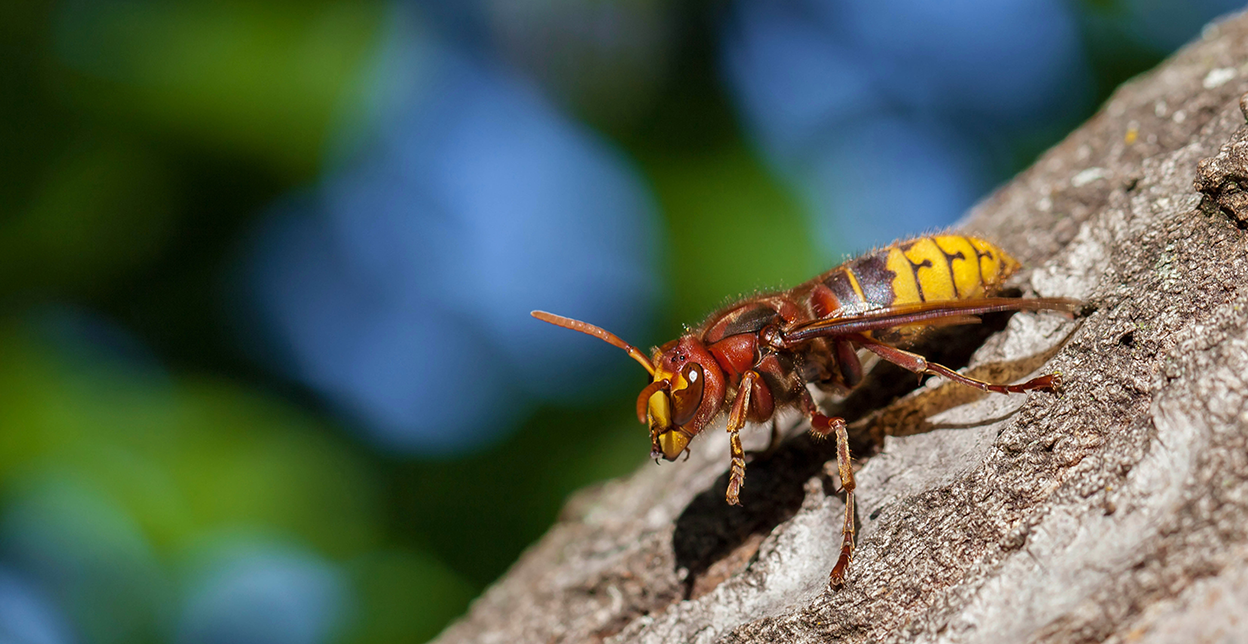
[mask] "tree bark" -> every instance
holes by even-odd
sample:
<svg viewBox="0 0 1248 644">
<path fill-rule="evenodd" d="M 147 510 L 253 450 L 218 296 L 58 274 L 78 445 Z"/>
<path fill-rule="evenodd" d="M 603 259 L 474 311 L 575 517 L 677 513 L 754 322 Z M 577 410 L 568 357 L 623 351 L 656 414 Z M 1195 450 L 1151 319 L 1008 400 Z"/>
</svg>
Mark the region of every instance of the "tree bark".
<svg viewBox="0 0 1248 644">
<path fill-rule="evenodd" d="M 695 442 L 689 462 L 654 466 L 578 494 L 546 536 L 439 638 L 439 642 L 782 642 L 1248 641 L 1248 127 L 1248 18 L 1242 15 L 1207 28 L 1203 36 L 1152 72 L 1123 86 L 1092 119 L 972 211 L 962 226 L 998 242 L 1031 269 L 1015 282 L 1027 294 L 1081 298 L 1089 305 L 1076 321 L 1051 314 L 1017 314 L 969 356 L 969 372 L 997 381 L 1056 371 L 1065 381 L 1061 394 L 987 395 L 936 380 L 897 398 L 896 386 L 914 388 L 913 376 L 876 369 L 862 390 L 824 407 L 851 419 L 858 469 L 858 545 L 845 587 L 831 591 L 826 584 L 838 552 L 843 501 L 826 469 L 835 449 L 808 437 L 795 419 L 782 447 L 749 463 L 741 508 L 724 504 L 729 445 L 721 430 Z M 765 428 L 750 432 L 756 450 L 767 442 Z"/>
</svg>

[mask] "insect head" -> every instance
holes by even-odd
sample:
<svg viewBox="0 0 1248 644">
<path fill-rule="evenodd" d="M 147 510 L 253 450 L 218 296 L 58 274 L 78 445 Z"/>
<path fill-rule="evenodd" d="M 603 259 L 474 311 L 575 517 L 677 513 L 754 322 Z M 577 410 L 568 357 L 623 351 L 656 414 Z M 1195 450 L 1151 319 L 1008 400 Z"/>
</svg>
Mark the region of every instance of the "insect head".
<svg viewBox="0 0 1248 644">
<path fill-rule="evenodd" d="M 638 419 L 649 426 L 652 446 L 651 456 L 671 461 L 687 450 L 690 440 L 714 419 L 723 404 L 726 386 L 723 372 L 715 358 L 696 337 L 687 334 L 654 350 L 652 358 L 646 357 L 641 351 L 601 328 L 587 323 L 541 311 L 533 311 L 531 315 L 540 320 L 599 338 L 625 351 L 651 375 L 651 381 L 639 394 L 636 404 Z"/>
</svg>

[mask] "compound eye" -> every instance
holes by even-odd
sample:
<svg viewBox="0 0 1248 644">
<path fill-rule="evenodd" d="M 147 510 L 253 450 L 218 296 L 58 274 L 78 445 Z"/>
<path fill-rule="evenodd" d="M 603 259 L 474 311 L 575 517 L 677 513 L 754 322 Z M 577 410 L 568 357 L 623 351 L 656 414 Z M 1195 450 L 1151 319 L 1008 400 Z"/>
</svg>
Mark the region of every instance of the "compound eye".
<svg viewBox="0 0 1248 644">
<path fill-rule="evenodd" d="M 692 421 L 702 402 L 704 374 L 701 366 L 696 363 L 689 363 L 682 369 L 680 374 L 686 385 L 683 389 L 671 391 L 671 396 L 674 409 L 673 421 L 678 426 L 683 426 Z"/>
</svg>

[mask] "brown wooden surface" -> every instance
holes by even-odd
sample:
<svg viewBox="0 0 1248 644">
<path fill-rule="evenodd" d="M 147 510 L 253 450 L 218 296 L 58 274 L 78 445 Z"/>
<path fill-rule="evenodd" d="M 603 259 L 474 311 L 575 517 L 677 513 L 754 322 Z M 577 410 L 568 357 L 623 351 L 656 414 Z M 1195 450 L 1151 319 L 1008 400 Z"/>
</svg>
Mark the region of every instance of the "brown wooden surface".
<svg viewBox="0 0 1248 644">
<path fill-rule="evenodd" d="M 875 371 L 863 390 L 831 407 L 849 418 L 858 456 L 872 452 L 871 437 L 887 436 L 858 472 L 859 545 L 844 589 L 827 591 L 827 576 L 837 556 L 842 503 L 825 468 L 835 448 L 805 437 L 800 426 L 772 457 L 750 462 L 740 508 L 723 503 L 729 448 L 723 431 L 708 430 L 686 463 L 647 464 L 630 477 L 579 493 L 553 528 L 438 641 L 515 644 L 531 642 L 1114 641 L 1149 642 L 1248 641 L 1248 185 L 1248 134 L 1240 99 L 1248 90 L 1248 19 L 1241 16 L 1215 26 L 1156 70 L 1122 87 L 1092 119 L 973 211 L 963 227 L 994 239 L 1031 269 L 1015 282 L 1030 295 L 1086 298 L 1091 310 L 1076 323 L 1052 314 L 1019 313 L 970 357 L 971 374 L 996 380 L 1056 369 L 1067 381 L 1063 394 L 989 395 L 934 383 L 891 403 L 900 374 Z M 766 444 L 766 428 L 746 429 L 746 450 Z"/>
</svg>

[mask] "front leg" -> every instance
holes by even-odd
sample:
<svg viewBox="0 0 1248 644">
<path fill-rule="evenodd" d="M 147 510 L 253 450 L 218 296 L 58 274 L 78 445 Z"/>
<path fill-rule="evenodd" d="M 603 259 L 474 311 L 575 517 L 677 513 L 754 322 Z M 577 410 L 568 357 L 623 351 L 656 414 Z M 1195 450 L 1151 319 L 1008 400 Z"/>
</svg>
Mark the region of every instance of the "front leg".
<svg viewBox="0 0 1248 644">
<path fill-rule="evenodd" d="M 739 498 L 740 489 L 743 485 L 745 474 L 745 455 L 738 432 L 744 427 L 750 407 L 753 387 L 760 376 L 756 371 L 750 370 L 743 375 L 729 415 L 726 429 L 730 436 L 731 463 L 730 470 L 730 477 L 726 494 L 726 502 L 731 505 L 740 505 Z"/>
</svg>

